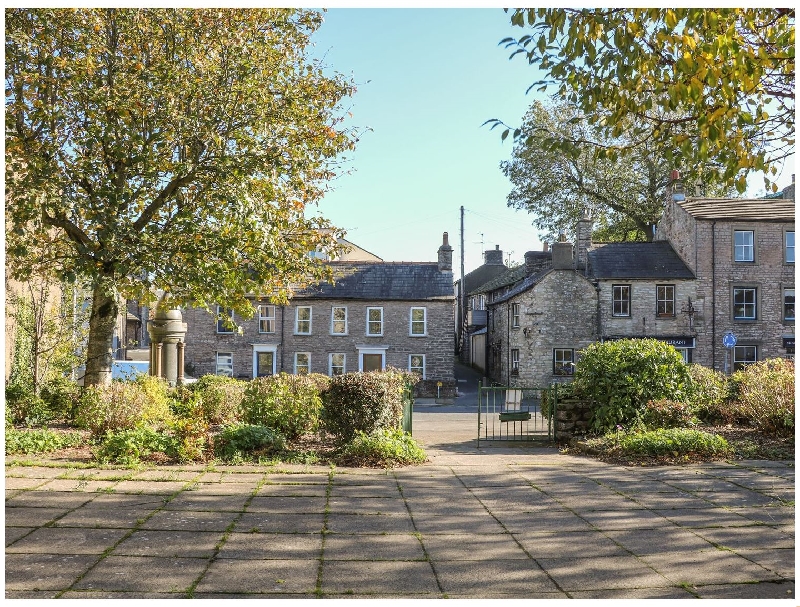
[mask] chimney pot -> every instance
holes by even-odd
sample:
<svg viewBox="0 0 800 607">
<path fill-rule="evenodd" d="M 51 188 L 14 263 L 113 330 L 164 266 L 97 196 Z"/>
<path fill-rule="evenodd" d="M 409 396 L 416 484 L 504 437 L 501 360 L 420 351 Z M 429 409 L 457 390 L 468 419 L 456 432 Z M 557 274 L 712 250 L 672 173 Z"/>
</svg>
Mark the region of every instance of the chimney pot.
<svg viewBox="0 0 800 607">
<path fill-rule="evenodd" d="M 443 232 L 443 243 L 438 250 L 438 269 L 442 272 L 452 272 L 452 262 L 453 248 L 449 245 L 448 232 Z"/>
</svg>

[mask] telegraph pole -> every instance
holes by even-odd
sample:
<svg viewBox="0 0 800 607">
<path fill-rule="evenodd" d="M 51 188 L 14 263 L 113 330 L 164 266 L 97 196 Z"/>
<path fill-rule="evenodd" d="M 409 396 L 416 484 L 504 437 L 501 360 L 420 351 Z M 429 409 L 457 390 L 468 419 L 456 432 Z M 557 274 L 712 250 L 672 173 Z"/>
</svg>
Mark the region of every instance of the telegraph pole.
<svg viewBox="0 0 800 607">
<path fill-rule="evenodd" d="M 464 318 L 466 314 L 465 299 L 465 295 L 464 272 L 465 267 L 464 226 L 464 206 L 460 206 L 460 242 L 461 254 L 460 269 L 459 318 L 458 336 L 459 336 L 458 350 L 460 355 L 463 344 L 463 336 Z"/>
</svg>

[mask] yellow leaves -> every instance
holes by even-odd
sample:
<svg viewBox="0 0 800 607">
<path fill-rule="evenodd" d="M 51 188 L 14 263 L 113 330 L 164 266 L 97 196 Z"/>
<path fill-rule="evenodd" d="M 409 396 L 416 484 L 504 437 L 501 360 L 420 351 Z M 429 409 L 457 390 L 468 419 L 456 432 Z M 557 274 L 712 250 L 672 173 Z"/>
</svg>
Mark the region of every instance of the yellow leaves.
<svg viewBox="0 0 800 607">
<path fill-rule="evenodd" d="M 673 10 L 667 9 L 664 16 L 664 21 L 668 28 L 673 29 L 675 28 L 678 22 L 677 16 Z"/>
</svg>

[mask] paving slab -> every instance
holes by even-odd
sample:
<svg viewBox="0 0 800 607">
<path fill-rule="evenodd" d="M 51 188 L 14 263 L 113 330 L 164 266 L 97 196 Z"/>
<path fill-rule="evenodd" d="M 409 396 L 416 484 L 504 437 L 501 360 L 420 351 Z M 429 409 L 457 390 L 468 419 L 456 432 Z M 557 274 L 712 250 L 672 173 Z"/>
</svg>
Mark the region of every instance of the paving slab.
<svg viewBox="0 0 800 607">
<path fill-rule="evenodd" d="M 313 593 L 316 589 L 319 561 L 315 559 L 267 560 L 243 560 L 219 559 L 211 563 L 194 591 L 199 594 L 210 592 L 221 593 L 265 593 L 274 594 Z"/>
<path fill-rule="evenodd" d="M 185 592 L 207 567 L 207 558 L 184 558 L 141 556 L 119 556 L 111 555 L 102 560 L 70 588 L 77 590 L 92 590 L 122 592 L 143 592 L 147 593 L 158 592 L 176 593 Z"/>
<path fill-rule="evenodd" d="M 285 533 L 289 534 L 306 533 L 321 533 L 324 522 L 324 514 L 320 512 L 303 514 L 276 512 L 246 512 L 239 517 L 233 530 L 237 532 L 272 533 Z"/>
<path fill-rule="evenodd" d="M 63 555 L 93 554 L 99 555 L 122 538 L 129 531 L 124 529 L 66 528 L 52 527 L 54 528 L 39 528 L 5 549 L 7 554 L 17 553 Z"/>
<path fill-rule="evenodd" d="M 441 592 L 430 563 L 417 561 L 361 561 L 325 560 L 322 567 L 321 586 L 322 593 L 347 593 L 360 594 L 364 593 L 426 598 Z"/>
<path fill-rule="evenodd" d="M 324 558 L 326 562 L 330 560 L 381 561 L 424 561 L 426 557 L 423 545 L 415 534 L 389 534 L 385 535 L 365 534 L 338 534 L 330 533 L 325 536 L 324 553 Z"/>
<path fill-rule="evenodd" d="M 114 556 L 146 556 L 211 558 L 214 554 L 216 546 L 222 538 L 222 532 L 178 531 L 167 531 L 160 529 L 136 530 L 115 547 L 113 552 Z"/>
<path fill-rule="evenodd" d="M 98 555 L 78 555 L 5 553 L 5 585 L 6 591 L 13 590 L 37 591 L 42 590 L 62 590 L 69 587 L 98 560 Z"/>
<path fill-rule="evenodd" d="M 488 561 L 438 561 L 433 564 L 444 592 L 448 594 L 495 593 L 512 594 L 518 596 L 535 597 L 542 593 L 559 593 L 560 589 L 557 585 L 540 567 L 536 562 L 530 560 L 510 559 L 496 559 Z M 567 598 L 565 594 L 561 594 L 561 598 Z"/>
<path fill-rule="evenodd" d="M 218 559 L 248 559 L 252 560 L 281 559 L 294 559 L 311 560 L 319 558 L 322 552 L 323 541 L 322 534 L 256 533 L 241 533 L 233 532 L 228 535 L 217 556 Z"/>
</svg>

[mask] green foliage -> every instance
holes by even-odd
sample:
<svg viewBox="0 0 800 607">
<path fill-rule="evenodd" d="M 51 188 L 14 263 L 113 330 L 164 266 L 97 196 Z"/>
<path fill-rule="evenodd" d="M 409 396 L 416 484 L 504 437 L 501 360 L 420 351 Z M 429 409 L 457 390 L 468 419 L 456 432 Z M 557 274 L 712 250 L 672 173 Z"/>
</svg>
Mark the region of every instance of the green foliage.
<svg viewBox="0 0 800 607">
<path fill-rule="evenodd" d="M 729 446 L 726 440 L 722 437 L 693 429 L 671 428 L 638 433 L 624 434 L 620 439 L 619 444 L 624 453 L 631 455 L 639 455 L 660 456 L 671 455 L 676 456 L 692 454 L 702 456 L 726 456 L 729 452 Z"/>
<path fill-rule="evenodd" d="M 648 401 L 663 399 L 683 400 L 688 393 L 690 379 L 687 368 L 680 354 L 672 346 L 653 339 L 626 339 L 592 344 L 582 351 L 574 376 L 574 386 L 579 395 L 590 400 L 593 407 L 591 424 L 594 430 L 602 433 L 613 430 L 617 425 L 629 427 L 641 421 Z"/>
<path fill-rule="evenodd" d="M 14 8 L 5 12 L 6 104 L 6 249 L 8 274 L 19 280 L 46 269 L 72 280 L 82 276 L 92 284 L 94 305 L 87 348 L 86 384 L 102 383 L 107 374 L 116 297 L 152 302 L 153 288 L 164 289 L 173 305 L 190 302 L 203 307 L 217 302 L 248 318 L 254 309 L 244 294 L 263 291 L 284 302 L 294 287 L 330 277 L 330 268 L 306 253 L 315 250 L 336 254 L 341 233 L 325 219 L 304 214 L 305 205 L 317 202 L 340 169 L 342 154 L 355 148 L 356 130 L 345 126 L 342 102 L 356 90 L 352 81 L 328 70 L 310 54 L 311 36 L 323 22 L 320 12 L 303 9 L 176 9 L 138 8 Z"/>
<path fill-rule="evenodd" d="M 241 404 L 241 418 L 244 423 L 269 427 L 279 432 L 291 440 L 304 434 L 316 431 L 318 427 L 322 400 L 320 394 L 320 386 L 327 382 L 327 377 L 315 374 L 307 375 L 295 375 L 283 373 L 274 376 L 255 378 L 247 384 Z"/>
<path fill-rule="evenodd" d="M 159 453 L 163 454 L 175 452 L 174 440 L 165 433 L 157 431 L 150 427 L 140 425 L 132 428 L 126 428 L 115 431 L 109 431 L 104 435 L 95 455 L 98 461 L 102 463 L 111 463 L 125 465 L 135 465 L 155 454 Z"/>
<path fill-rule="evenodd" d="M 54 420 L 55 416 L 42 398 L 34 393 L 32 388 L 19 383 L 6 385 L 5 392 L 6 419 L 12 424 L 22 424 L 28 426 L 38 426 Z"/>
<path fill-rule="evenodd" d="M 690 379 L 689 402 L 693 410 L 699 419 L 708 423 L 730 422 L 729 389 L 728 380 L 723 373 L 698 364 L 690 364 L 689 369 Z"/>
<path fill-rule="evenodd" d="M 67 420 L 72 419 L 76 407 L 80 397 L 80 389 L 76 382 L 67 377 L 61 376 L 56 376 L 42 385 L 40 395 L 56 419 L 62 419 Z"/>
<path fill-rule="evenodd" d="M 173 420 L 169 428 L 173 442 L 171 455 L 181 462 L 206 461 L 212 441 L 207 421 L 201 416 L 193 416 Z"/>
<path fill-rule="evenodd" d="M 736 394 L 731 406 L 732 412 L 735 417 L 746 420 L 760 430 L 768 433 L 789 434 L 794 433 L 795 399 L 794 362 L 784 359 L 770 359 L 750 365 L 732 375 L 731 381 L 736 387 Z"/>
<path fill-rule="evenodd" d="M 238 419 L 239 411 L 247 383 L 233 378 L 209 374 L 202 377 L 192 386 L 192 391 L 200 400 L 199 408 L 204 418 L 211 424 L 229 424 L 234 422 Z"/>
<path fill-rule="evenodd" d="M 280 451 L 285 448 L 285 438 L 279 432 L 261 425 L 241 424 L 234 424 L 225 427 L 215 440 L 214 445 L 214 455 L 224 461 L 243 461 L 256 455 L 268 454 Z"/>
<path fill-rule="evenodd" d="M 162 378 L 140 375 L 133 381 L 115 381 L 107 386 L 92 386 L 85 389 L 76 410 L 75 421 L 78 427 L 89 429 L 95 436 L 103 436 L 107 431 L 129 430 L 141 425 L 162 429 L 173 417 L 170 409 L 167 384 Z"/>
<path fill-rule="evenodd" d="M 56 432 L 46 428 L 18 430 L 13 428 L 6 428 L 5 435 L 5 455 L 16 454 L 46 453 L 80 445 L 84 442 L 84 437 L 78 432 Z"/>
<path fill-rule="evenodd" d="M 696 419 L 691 406 L 686 403 L 667 399 L 658 399 L 660 400 L 649 401 L 646 406 L 642 418 L 642 422 L 645 428 L 651 429 L 664 428 L 676 428 L 696 425 L 698 420 Z"/>
<path fill-rule="evenodd" d="M 390 467 L 423 463 L 428 459 L 425 452 L 411 436 L 399 429 L 384 428 L 368 434 L 357 430 L 352 439 L 342 447 L 337 459 L 341 465 L 366 465 L 380 467 Z"/>
<path fill-rule="evenodd" d="M 381 430 L 401 429 L 404 403 L 408 396 L 409 387 L 418 381 L 418 375 L 392 369 L 383 372 L 349 373 L 331 378 L 329 387 L 323 394 L 322 424 L 325 430 L 333 435 L 342 443 L 349 442 L 359 432 L 369 435 Z"/>
<path fill-rule="evenodd" d="M 624 135 L 629 142 L 600 151 L 600 155 L 613 159 L 622 154 L 628 154 L 646 142 L 649 148 L 660 150 L 659 156 L 690 167 L 717 163 L 718 171 L 708 171 L 706 181 L 717 178 L 736 185 L 740 192 L 746 189 L 746 175 L 752 171 L 765 171 L 765 181 L 778 173 L 779 167 L 794 151 L 794 113 L 795 49 L 794 10 L 789 8 L 616 8 L 610 9 L 534 8 L 513 10 L 511 23 L 531 31 L 517 40 L 508 37 L 503 42 L 545 73 L 545 79 L 531 86 L 543 91 L 554 85 L 556 97 L 578 106 L 587 119 L 612 139 Z"/>
</svg>

